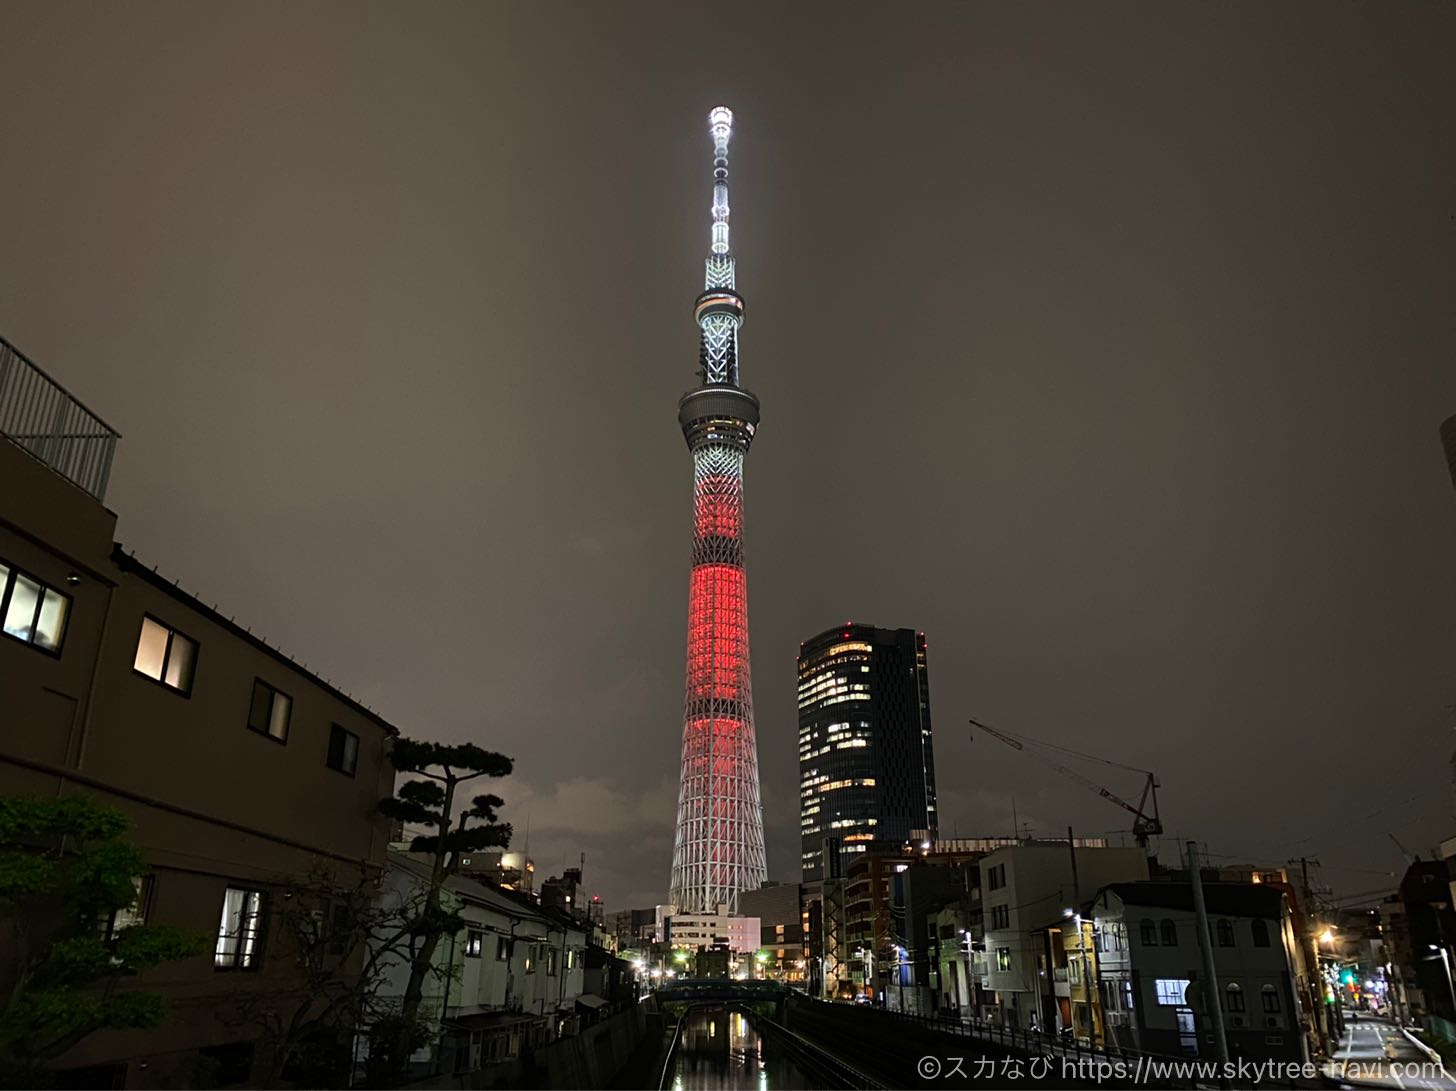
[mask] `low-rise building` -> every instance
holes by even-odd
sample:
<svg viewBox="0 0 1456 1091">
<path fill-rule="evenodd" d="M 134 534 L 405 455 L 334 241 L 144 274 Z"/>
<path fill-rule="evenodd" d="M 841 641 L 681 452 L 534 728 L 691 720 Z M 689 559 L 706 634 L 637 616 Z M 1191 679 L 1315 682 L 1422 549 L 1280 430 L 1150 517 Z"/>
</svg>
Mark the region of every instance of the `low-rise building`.
<svg viewBox="0 0 1456 1091">
<path fill-rule="evenodd" d="M 670 913 L 663 918 L 663 939 L 673 947 L 694 950 L 722 947 L 736 954 L 750 954 L 758 949 L 761 933 L 761 921 L 756 917 L 731 914 L 726 904 L 719 906 L 717 913 L 705 914 Z"/>
<path fill-rule="evenodd" d="M 375 809 L 394 783 L 386 752 L 396 728 L 370 709 L 114 543 L 117 516 L 103 502 L 117 435 L 12 346 L 0 339 L 0 721 L 0 795 L 85 796 L 125 814 L 148 867 L 131 920 L 172 925 L 216 937 L 209 953 L 142 972 L 134 984 L 167 1000 L 168 1016 L 156 1029 L 89 1034 L 58 1061 L 77 1086 L 216 1086 L 269 1079 L 277 1044 L 249 1014 L 306 997 L 303 972 L 278 913 L 292 890 L 324 876 L 346 889 L 376 880 L 384 869 L 389 824 Z M 357 975 L 363 958 L 341 955 L 340 976 Z"/>
<path fill-rule="evenodd" d="M 1144 849 L 1106 847 L 1104 842 L 1043 840 L 998 849 L 979 859 L 986 955 L 981 983 L 987 1001 L 977 1017 L 1007 1026 L 1048 1031 L 1072 1026 L 1071 991 L 1063 932 L 1073 924 L 1077 906 L 1085 894 L 1112 882 L 1146 880 L 1149 860 Z"/>
<path fill-rule="evenodd" d="M 1247 1059 L 1304 1062 L 1308 1057 L 1302 1026 L 1303 1015 L 1296 979 L 1299 955 L 1291 907 L 1285 894 L 1273 884 L 1205 883 L 1203 888 L 1217 979 L 1217 995 L 1213 995 L 1203 969 L 1192 887 L 1188 882 L 1115 883 L 1099 889 L 1087 913 L 1091 921 L 1106 1043 L 1166 1055 L 1215 1057 L 1211 1016 L 1213 1004 L 1222 1006 L 1230 1056 Z M 1095 1029 L 1095 1014 L 1086 1025 Z"/>
<path fill-rule="evenodd" d="M 465 921 L 465 930 L 443 938 L 436 949 L 433 973 L 426 979 L 422 1014 L 438 1031 L 433 1042 L 410 1058 L 411 1078 L 470 1072 L 519 1057 L 523 1051 L 575 1030 L 586 987 L 586 955 L 590 927 L 566 913 L 537 904 L 528 896 L 457 875 L 446 880 L 442 899 L 445 909 L 458 913 Z M 386 910 L 405 909 L 421 897 L 430 879 L 430 865 L 411 853 L 391 852 L 381 903 Z M 402 997 L 411 967 L 399 957 L 387 956 L 379 964 L 383 980 L 377 996 L 384 1005 Z M 607 997 L 584 1001 L 593 1012 Z"/>
</svg>

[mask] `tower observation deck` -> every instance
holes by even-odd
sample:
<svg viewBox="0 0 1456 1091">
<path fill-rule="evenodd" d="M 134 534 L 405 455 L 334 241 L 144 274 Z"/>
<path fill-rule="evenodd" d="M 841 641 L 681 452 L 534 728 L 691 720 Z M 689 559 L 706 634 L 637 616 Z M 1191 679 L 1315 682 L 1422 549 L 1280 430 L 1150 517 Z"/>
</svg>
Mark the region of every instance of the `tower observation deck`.
<svg viewBox="0 0 1456 1091">
<path fill-rule="evenodd" d="M 739 385 L 738 332 L 744 317 L 744 301 L 736 290 L 735 261 L 729 245 L 728 146 L 732 133 L 733 113 L 721 105 L 709 113 L 709 129 L 715 147 L 711 239 L 704 290 L 695 301 L 695 317 L 700 330 L 699 385 L 680 398 L 678 419 L 692 456 L 694 529 L 690 586 L 681 779 L 669 899 L 679 913 L 713 912 L 724 903 L 736 912 L 738 892 L 758 887 L 767 878 L 751 690 L 746 581 L 743 548 L 743 463 L 759 420 L 759 399 Z"/>
</svg>

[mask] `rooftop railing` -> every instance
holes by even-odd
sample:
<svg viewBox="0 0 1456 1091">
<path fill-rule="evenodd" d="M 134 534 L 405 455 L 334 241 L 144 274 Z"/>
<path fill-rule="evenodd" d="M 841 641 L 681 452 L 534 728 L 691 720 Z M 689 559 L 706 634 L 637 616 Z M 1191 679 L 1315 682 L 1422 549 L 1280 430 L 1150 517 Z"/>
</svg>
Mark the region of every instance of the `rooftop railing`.
<svg viewBox="0 0 1456 1091">
<path fill-rule="evenodd" d="M 118 434 L 9 342 L 0 337 L 0 434 L 103 503 Z"/>
</svg>

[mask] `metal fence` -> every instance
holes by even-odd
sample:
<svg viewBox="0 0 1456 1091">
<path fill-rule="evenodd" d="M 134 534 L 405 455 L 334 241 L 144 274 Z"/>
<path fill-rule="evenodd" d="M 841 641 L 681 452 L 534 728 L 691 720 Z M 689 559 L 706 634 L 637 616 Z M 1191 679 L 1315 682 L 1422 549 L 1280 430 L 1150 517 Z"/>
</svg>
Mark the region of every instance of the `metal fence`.
<svg viewBox="0 0 1456 1091">
<path fill-rule="evenodd" d="M 100 501 L 104 500 L 118 433 L 109 427 L 9 342 L 0 337 L 0 433 Z"/>
</svg>

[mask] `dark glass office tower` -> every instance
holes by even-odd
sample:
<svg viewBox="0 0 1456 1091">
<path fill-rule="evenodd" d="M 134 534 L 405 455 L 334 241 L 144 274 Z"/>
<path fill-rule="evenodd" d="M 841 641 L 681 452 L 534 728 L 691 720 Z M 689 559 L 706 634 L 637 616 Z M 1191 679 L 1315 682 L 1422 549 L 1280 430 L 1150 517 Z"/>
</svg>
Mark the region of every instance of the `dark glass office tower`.
<svg viewBox="0 0 1456 1091">
<path fill-rule="evenodd" d="M 834 839 L 845 862 L 877 841 L 900 843 L 914 835 L 936 837 L 937 813 L 925 635 L 909 629 L 890 630 L 850 623 L 822 633 L 802 643 L 798 660 L 798 692 L 803 882 L 814 882 L 825 876 L 825 839 Z"/>
</svg>

